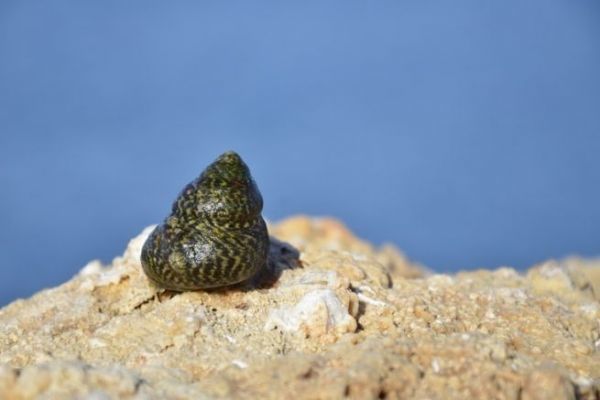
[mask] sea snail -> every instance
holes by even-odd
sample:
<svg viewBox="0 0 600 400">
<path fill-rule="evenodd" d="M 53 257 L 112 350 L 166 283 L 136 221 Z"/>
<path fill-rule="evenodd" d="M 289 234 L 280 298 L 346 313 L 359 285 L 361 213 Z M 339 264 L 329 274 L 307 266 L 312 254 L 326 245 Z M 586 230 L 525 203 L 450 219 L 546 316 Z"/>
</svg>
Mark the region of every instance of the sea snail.
<svg viewBox="0 0 600 400">
<path fill-rule="evenodd" d="M 143 270 L 150 280 L 158 286 L 170 290 L 180 291 L 215 288 L 232 285 L 246 280 L 266 266 L 269 243 L 269 238 L 265 222 L 261 215 L 263 204 L 262 197 L 248 167 L 237 153 L 230 151 L 220 156 L 202 172 L 198 178 L 186 186 L 174 202 L 171 214 L 155 228 L 143 245 L 141 259 Z"/>
</svg>

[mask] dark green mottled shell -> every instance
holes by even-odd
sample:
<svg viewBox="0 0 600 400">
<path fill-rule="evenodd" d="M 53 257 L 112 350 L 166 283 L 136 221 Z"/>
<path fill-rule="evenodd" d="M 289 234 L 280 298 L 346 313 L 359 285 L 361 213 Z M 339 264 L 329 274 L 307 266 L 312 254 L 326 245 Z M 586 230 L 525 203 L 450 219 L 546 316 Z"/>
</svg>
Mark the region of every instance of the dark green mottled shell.
<svg viewBox="0 0 600 400">
<path fill-rule="evenodd" d="M 261 215 L 263 200 L 246 164 L 236 152 L 226 152 L 204 170 L 198 178 L 186 186 L 173 204 L 171 213 L 162 224 L 156 227 L 144 244 L 141 256 L 143 270 L 152 282 L 163 288 L 180 291 L 223 287 L 241 282 L 253 276 L 266 265 L 269 243 L 266 225 Z"/>
</svg>

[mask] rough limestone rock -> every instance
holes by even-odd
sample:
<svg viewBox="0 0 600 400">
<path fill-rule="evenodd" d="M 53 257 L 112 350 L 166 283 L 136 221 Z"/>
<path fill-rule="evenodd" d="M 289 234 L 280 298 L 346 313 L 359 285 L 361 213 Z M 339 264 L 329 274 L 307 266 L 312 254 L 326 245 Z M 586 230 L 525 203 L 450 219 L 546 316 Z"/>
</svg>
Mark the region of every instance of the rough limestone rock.
<svg viewBox="0 0 600 400">
<path fill-rule="evenodd" d="M 268 269 L 245 284 L 227 290 L 174 293 L 152 287 L 141 270 L 140 249 L 151 227 L 131 241 L 124 254 L 107 267 L 96 261 L 89 263 L 73 279 L 56 288 L 45 290 L 26 300 L 18 300 L 0 310 L 0 399 L 206 399 L 210 398 L 309 399 L 372 398 L 407 399 L 600 399 L 600 262 L 575 259 L 546 262 L 521 274 L 510 268 L 436 275 L 408 261 L 399 251 L 388 245 L 378 249 L 354 236 L 336 220 L 295 217 L 269 227 L 271 242 Z"/>
</svg>

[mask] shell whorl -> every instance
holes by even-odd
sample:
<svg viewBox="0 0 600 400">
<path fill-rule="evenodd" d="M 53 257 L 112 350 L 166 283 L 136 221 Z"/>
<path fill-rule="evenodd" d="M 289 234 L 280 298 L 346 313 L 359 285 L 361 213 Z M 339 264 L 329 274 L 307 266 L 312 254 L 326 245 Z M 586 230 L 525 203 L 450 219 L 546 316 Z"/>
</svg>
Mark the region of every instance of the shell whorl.
<svg viewBox="0 0 600 400">
<path fill-rule="evenodd" d="M 150 234 L 142 249 L 141 260 L 143 269 L 150 280 L 160 287 L 176 291 L 216 288 L 236 284 L 253 276 L 266 265 L 269 241 L 266 225 L 261 215 L 263 200 L 247 166 L 236 152 L 225 152 L 206 168 L 199 177 L 184 188 L 173 204 L 171 214 Z"/>
</svg>

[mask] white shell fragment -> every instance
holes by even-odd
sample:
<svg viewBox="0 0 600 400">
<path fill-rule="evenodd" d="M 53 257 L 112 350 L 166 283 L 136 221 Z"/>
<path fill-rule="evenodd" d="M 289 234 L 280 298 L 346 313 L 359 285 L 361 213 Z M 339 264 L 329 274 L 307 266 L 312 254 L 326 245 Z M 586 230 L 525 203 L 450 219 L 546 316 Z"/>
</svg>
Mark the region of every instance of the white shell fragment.
<svg viewBox="0 0 600 400">
<path fill-rule="evenodd" d="M 330 332 L 338 334 L 355 331 L 357 326 L 356 320 L 350 315 L 346 306 L 345 307 L 332 289 L 319 289 L 306 293 L 299 302 L 293 306 L 280 308 L 272 311 L 267 320 L 265 326 L 265 330 L 271 330 L 277 327 L 287 332 L 297 332 L 303 334 L 308 337 L 320 336 Z"/>
</svg>

